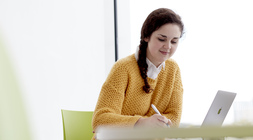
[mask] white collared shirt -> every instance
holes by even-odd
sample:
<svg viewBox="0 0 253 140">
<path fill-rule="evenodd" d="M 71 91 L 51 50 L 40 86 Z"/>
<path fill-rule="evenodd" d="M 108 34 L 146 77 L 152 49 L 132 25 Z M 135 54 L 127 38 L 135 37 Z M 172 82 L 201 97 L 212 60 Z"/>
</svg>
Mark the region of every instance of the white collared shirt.
<svg viewBox="0 0 253 140">
<path fill-rule="evenodd" d="M 146 59 L 146 60 L 148 67 L 147 75 L 149 78 L 156 79 L 158 75 L 162 69 L 163 68 L 165 68 L 165 61 L 162 63 L 157 67 L 147 58 Z M 135 57 L 138 62 L 138 57 L 139 47 L 137 47 L 137 49 L 135 53 Z"/>
</svg>

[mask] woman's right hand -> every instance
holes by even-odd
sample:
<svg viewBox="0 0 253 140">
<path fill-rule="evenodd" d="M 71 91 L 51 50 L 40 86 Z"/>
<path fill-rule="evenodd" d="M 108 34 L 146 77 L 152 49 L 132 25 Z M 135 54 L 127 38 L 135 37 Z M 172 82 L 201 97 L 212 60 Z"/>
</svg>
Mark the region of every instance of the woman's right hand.
<svg viewBox="0 0 253 140">
<path fill-rule="evenodd" d="M 155 114 L 147 118 L 141 118 L 136 122 L 135 127 L 164 127 L 164 128 L 168 127 L 167 124 L 170 125 L 172 125 L 171 121 L 164 116 L 157 114 Z"/>
</svg>

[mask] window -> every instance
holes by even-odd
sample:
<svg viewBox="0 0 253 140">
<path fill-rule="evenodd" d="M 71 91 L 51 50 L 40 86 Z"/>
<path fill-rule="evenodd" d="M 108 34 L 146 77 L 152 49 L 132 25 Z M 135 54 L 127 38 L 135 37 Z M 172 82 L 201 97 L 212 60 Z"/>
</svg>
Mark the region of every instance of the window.
<svg viewBox="0 0 253 140">
<path fill-rule="evenodd" d="M 181 0 L 177 1 L 173 0 L 129 0 L 131 41 L 131 53 L 135 52 L 136 48 L 139 44 L 140 32 L 142 24 L 149 13 L 155 9 L 162 7 L 170 8 L 180 15 L 185 25 L 185 35 L 181 40 L 177 51 L 173 57 L 178 63 L 181 69 L 182 78 L 184 86 L 184 94 L 183 113 L 181 123 L 193 124 L 200 125 L 204 119 L 207 112 L 217 91 L 222 90 L 236 92 L 237 96 L 225 120 L 224 124 L 233 124 L 238 120 L 236 118 L 234 105 L 239 102 L 253 102 L 253 90 L 252 86 L 253 82 L 253 67 L 251 66 L 253 62 L 252 48 L 253 48 L 252 36 L 253 28 L 253 19 L 251 18 L 253 11 L 250 0 L 232 0 L 234 1 L 226 0 L 221 1 L 217 0 L 208 1 L 196 0 Z M 253 110 L 251 104 L 251 111 Z"/>
</svg>

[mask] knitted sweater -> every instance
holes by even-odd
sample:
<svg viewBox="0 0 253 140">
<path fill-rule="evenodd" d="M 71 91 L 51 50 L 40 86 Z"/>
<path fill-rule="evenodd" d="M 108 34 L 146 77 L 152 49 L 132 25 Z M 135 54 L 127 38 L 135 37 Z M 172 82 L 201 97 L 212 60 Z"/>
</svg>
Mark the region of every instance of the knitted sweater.
<svg viewBox="0 0 253 140">
<path fill-rule="evenodd" d="M 181 116 L 182 109 L 183 89 L 180 73 L 180 69 L 175 61 L 171 59 L 165 60 L 165 68 L 163 68 L 156 79 L 148 78 L 148 82 L 153 90 L 152 92 L 148 94 L 143 90 L 144 82 L 140 74 L 139 68 L 134 54 L 119 60 L 115 63 L 102 87 L 93 116 L 92 125 L 94 130 L 101 125 L 105 125 L 122 126 L 133 127 L 139 118 L 152 116 L 156 112 L 152 109 L 151 104 L 154 104 L 163 116 L 165 116 L 172 121 L 173 125 L 176 127 L 179 125 Z"/>
</svg>

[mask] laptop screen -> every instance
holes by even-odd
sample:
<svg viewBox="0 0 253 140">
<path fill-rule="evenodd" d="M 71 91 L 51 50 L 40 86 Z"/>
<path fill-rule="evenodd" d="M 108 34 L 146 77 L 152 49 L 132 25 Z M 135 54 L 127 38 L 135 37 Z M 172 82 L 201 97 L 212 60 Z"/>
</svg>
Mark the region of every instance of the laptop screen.
<svg viewBox="0 0 253 140">
<path fill-rule="evenodd" d="M 202 126 L 220 126 L 222 125 L 229 110 L 235 98 L 236 94 L 236 93 L 225 91 L 219 90 L 216 95 L 210 107 L 202 124 Z"/>
</svg>

